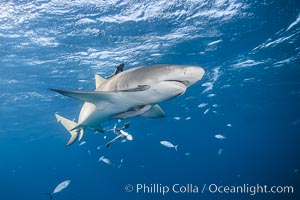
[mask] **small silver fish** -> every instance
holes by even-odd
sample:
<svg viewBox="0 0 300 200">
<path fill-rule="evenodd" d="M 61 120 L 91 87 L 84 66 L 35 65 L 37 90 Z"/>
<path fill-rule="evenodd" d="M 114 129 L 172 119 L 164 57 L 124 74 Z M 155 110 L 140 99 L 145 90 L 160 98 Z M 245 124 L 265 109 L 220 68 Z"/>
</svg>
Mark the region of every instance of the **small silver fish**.
<svg viewBox="0 0 300 200">
<path fill-rule="evenodd" d="M 221 139 L 219 140 L 226 139 L 226 137 L 220 134 L 216 134 L 215 137 L 217 139 Z"/>
<path fill-rule="evenodd" d="M 175 117 L 172 119 L 176 120 L 180 120 L 180 117 Z"/>
<path fill-rule="evenodd" d="M 200 86 L 206 87 L 208 87 L 214 84 L 211 82 L 205 82 L 207 83 L 204 83 Z"/>
<path fill-rule="evenodd" d="M 174 148 L 177 152 L 178 145 L 173 145 L 171 142 L 167 141 L 162 141 L 159 143 L 166 147 L 170 148 Z"/>
<path fill-rule="evenodd" d="M 109 159 L 104 157 L 105 156 L 101 156 L 98 161 L 100 162 L 101 161 L 108 165 L 111 165 L 112 164 L 110 160 Z"/>
<path fill-rule="evenodd" d="M 223 149 L 221 147 L 218 151 L 218 155 L 221 155 L 223 153 Z"/>
<path fill-rule="evenodd" d="M 119 142 L 123 143 L 127 142 L 127 139 L 123 139 Z"/>
<path fill-rule="evenodd" d="M 209 108 L 205 110 L 203 114 L 206 115 L 209 111 L 210 109 Z"/>
<path fill-rule="evenodd" d="M 46 193 L 48 196 L 49 194 L 50 200 L 52 200 L 54 194 L 61 192 L 62 190 L 69 186 L 69 185 L 71 181 L 72 180 L 66 180 L 62 182 L 56 186 L 52 193 Z"/>
<path fill-rule="evenodd" d="M 216 96 L 216 94 L 208 94 L 207 97 L 212 97 Z"/>
<path fill-rule="evenodd" d="M 67 187 L 68 187 L 71 181 L 72 180 L 66 180 L 57 185 L 53 192 L 51 193 L 54 194 L 60 192 Z"/>
<path fill-rule="evenodd" d="M 198 105 L 198 108 L 202 108 L 208 105 L 207 103 L 202 103 Z"/>
<path fill-rule="evenodd" d="M 83 141 L 78 145 L 81 146 L 83 145 L 86 144 L 86 141 Z"/>
<path fill-rule="evenodd" d="M 221 38 L 220 40 L 218 40 L 211 42 L 207 44 L 209 46 L 217 44 L 223 41 Z"/>
</svg>

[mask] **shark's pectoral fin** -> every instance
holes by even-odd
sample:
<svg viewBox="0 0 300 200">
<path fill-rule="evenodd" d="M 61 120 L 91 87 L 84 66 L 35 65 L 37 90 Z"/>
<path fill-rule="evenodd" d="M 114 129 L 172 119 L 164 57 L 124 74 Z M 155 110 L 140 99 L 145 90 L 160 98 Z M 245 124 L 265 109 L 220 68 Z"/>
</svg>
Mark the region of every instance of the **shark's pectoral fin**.
<svg viewBox="0 0 300 200">
<path fill-rule="evenodd" d="M 49 89 L 55 92 L 56 92 L 65 96 L 71 97 L 79 100 L 88 102 L 93 103 L 100 101 L 102 99 L 104 100 L 108 98 L 106 94 L 104 92 L 104 94 L 100 92 L 93 91 L 89 91 L 71 90 L 51 89 L 53 88 Z"/>
<path fill-rule="evenodd" d="M 100 101 L 106 101 L 112 98 L 112 96 L 114 93 L 107 92 L 91 91 L 70 90 L 53 89 L 49 89 L 51 90 L 59 93 L 65 96 L 66 96 L 80 100 L 86 102 L 94 103 L 95 104 Z"/>
<path fill-rule="evenodd" d="M 74 90 L 70 90 L 54 89 L 50 88 L 51 91 L 54 91 L 66 96 L 80 100 L 85 102 L 89 102 L 95 104 L 102 101 L 109 101 L 112 99 L 118 99 L 118 95 L 121 93 L 126 92 L 137 92 L 146 90 L 150 88 L 150 86 L 148 85 L 138 85 L 137 87 L 128 89 L 112 91 L 88 91 Z"/>
<path fill-rule="evenodd" d="M 154 105 L 148 110 L 141 115 L 141 116 L 149 118 L 161 118 L 165 117 L 165 113 L 161 107 L 157 104 Z"/>
</svg>

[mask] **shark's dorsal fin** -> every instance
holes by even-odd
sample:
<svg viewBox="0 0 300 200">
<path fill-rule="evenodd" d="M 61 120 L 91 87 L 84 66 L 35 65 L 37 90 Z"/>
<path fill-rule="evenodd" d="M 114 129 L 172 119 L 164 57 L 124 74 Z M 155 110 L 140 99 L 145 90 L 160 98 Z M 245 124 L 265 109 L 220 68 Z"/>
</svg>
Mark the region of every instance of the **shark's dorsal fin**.
<svg viewBox="0 0 300 200">
<path fill-rule="evenodd" d="M 107 81 L 107 80 L 99 75 L 96 74 L 95 76 L 95 80 L 96 88 L 97 88 L 105 82 Z"/>
</svg>

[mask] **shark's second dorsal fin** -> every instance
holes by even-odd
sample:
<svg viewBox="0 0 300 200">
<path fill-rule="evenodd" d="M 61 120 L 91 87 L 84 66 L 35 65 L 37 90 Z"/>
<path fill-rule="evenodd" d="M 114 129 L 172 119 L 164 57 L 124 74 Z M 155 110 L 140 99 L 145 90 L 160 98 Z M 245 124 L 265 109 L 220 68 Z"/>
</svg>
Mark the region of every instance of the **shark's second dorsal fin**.
<svg viewBox="0 0 300 200">
<path fill-rule="evenodd" d="M 98 76 L 96 73 L 95 78 L 96 89 L 105 82 L 107 81 L 107 80 L 99 75 Z"/>
</svg>

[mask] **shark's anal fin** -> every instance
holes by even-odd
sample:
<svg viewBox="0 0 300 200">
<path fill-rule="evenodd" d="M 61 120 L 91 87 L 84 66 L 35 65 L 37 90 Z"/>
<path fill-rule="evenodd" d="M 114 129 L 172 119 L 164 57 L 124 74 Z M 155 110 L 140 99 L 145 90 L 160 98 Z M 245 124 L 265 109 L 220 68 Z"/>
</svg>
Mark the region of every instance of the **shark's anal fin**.
<svg viewBox="0 0 300 200">
<path fill-rule="evenodd" d="M 75 122 L 70 120 L 63 117 L 58 114 L 55 114 L 55 116 L 58 122 L 59 122 L 68 130 L 71 135 L 71 137 L 68 142 L 67 145 L 68 146 L 69 146 L 74 143 L 78 136 L 78 132 L 80 131 L 76 130 L 71 130 L 72 128 L 77 126 L 77 122 L 76 124 Z"/>
<path fill-rule="evenodd" d="M 154 105 L 148 110 L 141 115 L 141 116 L 149 118 L 161 118 L 165 117 L 165 113 L 161 107 L 157 104 Z"/>
<path fill-rule="evenodd" d="M 95 78 L 96 89 L 101 85 L 107 81 L 107 80 L 99 75 L 98 76 L 96 73 Z"/>
</svg>

